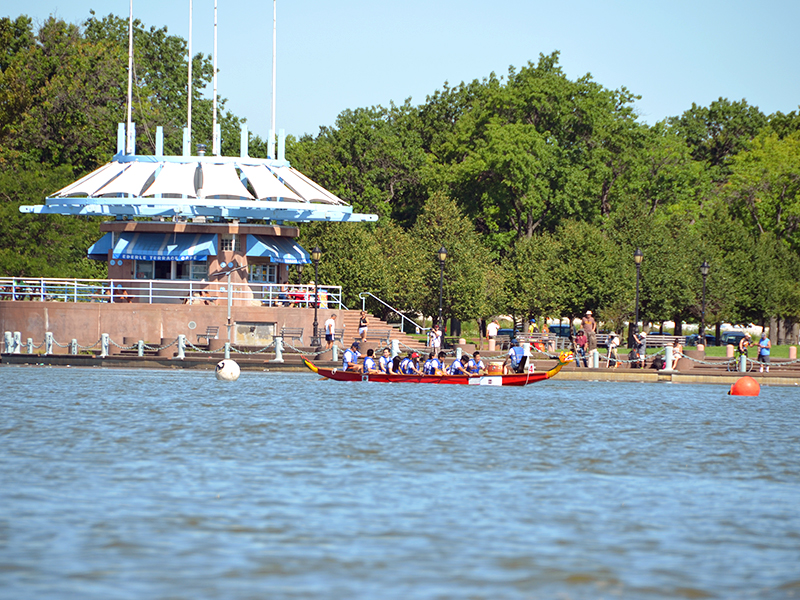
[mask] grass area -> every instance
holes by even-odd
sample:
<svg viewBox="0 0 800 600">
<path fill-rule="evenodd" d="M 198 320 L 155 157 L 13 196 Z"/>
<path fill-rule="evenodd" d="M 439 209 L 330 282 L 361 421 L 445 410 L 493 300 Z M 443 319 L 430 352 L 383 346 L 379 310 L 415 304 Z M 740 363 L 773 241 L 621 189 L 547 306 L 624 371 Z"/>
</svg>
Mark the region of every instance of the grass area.
<svg viewBox="0 0 800 600">
<path fill-rule="evenodd" d="M 770 356 L 774 358 L 789 359 L 789 349 L 793 346 L 787 345 L 782 345 L 778 346 L 772 346 Z M 706 346 L 706 356 L 726 358 L 726 346 Z M 758 355 L 758 348 L 751 348 L 748 354 L 749 358 L 756 360 Z M 693 347 L 684 347 L 686 351 L 696 349 Z"/>
</svg>

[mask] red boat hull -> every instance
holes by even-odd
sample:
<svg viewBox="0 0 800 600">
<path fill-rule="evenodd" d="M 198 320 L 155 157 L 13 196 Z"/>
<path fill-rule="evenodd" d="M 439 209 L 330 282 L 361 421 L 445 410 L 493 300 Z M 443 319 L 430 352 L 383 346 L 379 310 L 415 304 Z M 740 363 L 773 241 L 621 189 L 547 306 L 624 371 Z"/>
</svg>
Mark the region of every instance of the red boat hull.
<svg viewBox="0 0 800 600">
<path fill-rule="evenodd" d="M 303 357 L 303 361 L 307 368 L 323 377 L 337 381 L 366 381 L 382 383 L 409 383 L 465 385 L 500 386 L 523 386 L 548 379 L 556 375 L 564 365 L 573 360 L 571 353 L 562 353 L 556 366 L 547 372 L 498 375 L 464 376 L 452 375 L 395 375 L 381 373 L 377 374 L 362 374 L 356 372 L 322 368 L 315 365 Z"/>
</svg>

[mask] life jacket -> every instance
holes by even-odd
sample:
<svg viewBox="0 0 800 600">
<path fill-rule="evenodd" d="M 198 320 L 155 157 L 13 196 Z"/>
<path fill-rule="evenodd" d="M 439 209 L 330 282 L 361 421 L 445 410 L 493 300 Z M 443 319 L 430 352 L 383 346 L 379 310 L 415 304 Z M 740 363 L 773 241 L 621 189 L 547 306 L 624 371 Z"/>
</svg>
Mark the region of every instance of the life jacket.
<svg viewBox="0 0 800 600">
<path fill-rule="evenodd" d="M 427 360 L 426 360 L 423 366 L 423 374 L 428 375 L 434 374 L 434 372 L 433 361 L 436 359 L 429 359 Z"/>
<path fill-rule="evenodd" d="M 520 346 L 513 346 L 509 351 L 509 357 L 511 358 L 511 362 L 514 367 L 518 366 L 524 355 L 524 348 Z"/>
<path fill-rule="evenodd" d="M 482 361 L 475 361 L 474 359 L 470 359 L 466 366 L 466 371 L 471 374 L 478 374 L 483 366 Z"/>
<path fill-rule="evenodd" d="M 357 364 L 359 355 L 359 353 L 355 351 L 349 349 L 344 352 L 343 357 L 343 369 L 347 369 L 348 365 L 353 364 Z"/>
<path fill-rule="evenodd" d="M 465 373 L 464 365 L 461 361 L 457 359 L 451 365 L 448 372 L 452 375 L 457 375 Z"/>
<path fill-rule="evenodd" d="M 414 374 L 414 371 L 412 370 L 413 362 L 408 356 L 401 361 L 400 365 L 400 369 L 401 373 L 406 374 Z"/>
<path fill-rule="evenodd" d="M 391 356 L 389 357 L 381 356 L 379 359 L 379 366 L 380 370 L 388 374 L 390 371 L 389 367 L 393 360 Z"/>
<path fill-rule="evenodd" d="M 376 369 L 376 365 L 375 360 L 371 357 L 367 356 L 364 360 L 364 365 L 363 363 L 364 371 L 374 370 Z"/>
</svg>

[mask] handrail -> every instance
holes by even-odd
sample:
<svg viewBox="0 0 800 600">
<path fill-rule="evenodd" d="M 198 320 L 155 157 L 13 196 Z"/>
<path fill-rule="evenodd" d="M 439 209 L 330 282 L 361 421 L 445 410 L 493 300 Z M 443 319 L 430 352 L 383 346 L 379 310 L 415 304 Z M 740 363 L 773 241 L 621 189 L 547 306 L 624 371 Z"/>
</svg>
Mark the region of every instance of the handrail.
<svg viewBox="0 0 800 600">
<path fill-rule="evenodd" d="M 365 306 L 366 296 L 370 296 L 388 308 L 396 314 L 400 316 L 403 320 L 407 321 L 413 326 L 420 329 L 423 332 L 427 332 L 432 328 L 425 327 L 421 327 L 415 322 L 409 319 L 398 310 L 388 304 L 370 292 L 360 292 L 359 297 L 362 301 L 362 310 L 365 310 Z"/>
<path fill-rule="evenodd" d="M 0 300 L 9 301 L 34 300 L 39 301 L 80 302 L 129 302 L 149 304 L 225 304 L 228 298 L 226 282 L 184 279 L 91 279 L 20 277 L 0 277 Z M 313 308 L 315 301 L 314 286 L 248 282 L 231 284 L 231 298 L 238 304 L 242 302 L 255 302 L 269 306 L 295 306 Z M 326 286 L 318 285 L 320 304 L 343 307 L 341 286 Z"/>
</svg>

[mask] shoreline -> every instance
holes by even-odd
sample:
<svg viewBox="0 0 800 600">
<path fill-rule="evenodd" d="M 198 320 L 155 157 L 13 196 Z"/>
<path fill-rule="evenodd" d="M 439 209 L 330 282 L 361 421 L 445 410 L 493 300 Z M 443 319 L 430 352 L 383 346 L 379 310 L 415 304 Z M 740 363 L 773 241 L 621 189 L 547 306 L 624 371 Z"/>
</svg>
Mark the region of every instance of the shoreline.
<svg viewBox="0 0 800 600">
<path fill-rule="evenodd" d="M 579 368 L 572 364 L 563 368 L 554 380 L 579 381 L 730 385 L 744 375 L 752 376 L 760 385 L 791 386 L 800 386 L 800 369 L 781 369 L 779 363 L 772 363 L 773 371 L 769 373 L 750 372 L 746 374 L 735 372 L 722 371 L 718 368 L 698 366 L 684 371 L 658 371 L 651 369 L 637 369 Z M 145 357 L 112 355 L 105 357 L 90 355 L 67 355 L 3 354 L 0 358 L 0 366 L 43 366 L 69 368 L 184 369 L 207 371 L 214 371 L 217 363 L 225 357 L 207 355 L 200 357 L 188 356 L 184 359 L 149 356 Z M 297 359 L 296 355 L 291 355 L 287 361 L 280 363 L 260 358 L 232 357 L 243 371 L 282 372 L 311 372 Z M 546 370 L 555 365 L 555 361 L 549 360 L 536 361 L 537 371 Z M 318 361 L 319 366 L 335 367 L 339 364 L 328 361 Z"/>
</svg>

